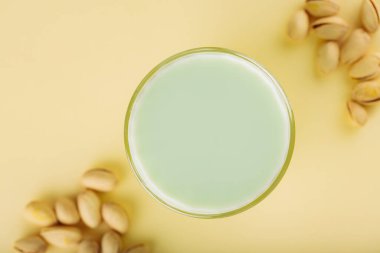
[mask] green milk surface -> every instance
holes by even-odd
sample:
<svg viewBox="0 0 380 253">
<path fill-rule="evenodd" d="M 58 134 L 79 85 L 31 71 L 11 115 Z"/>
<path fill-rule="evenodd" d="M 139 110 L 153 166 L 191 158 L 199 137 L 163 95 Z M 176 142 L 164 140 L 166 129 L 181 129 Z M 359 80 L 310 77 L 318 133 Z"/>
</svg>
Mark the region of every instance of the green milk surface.
<svg viewBox="0 0 380 253">
<path fill-rule="evenodd" d="M 129 120 L 128 143 L 133 163 L 142 181 L 151 192 L 169 205 L 184 212 L 199 214 L 215 214 L 233 211 L 252 202 L 268 189 L 280 172 L 286 159 L 290 143 L 290 122 L 286 99 L 272 79 L 256 65 L 243 58 L 222 52 L 198 52 L 178 58 L 164 66 L 149 79 L 138 95 L 133 106 Z"/>
</svg>

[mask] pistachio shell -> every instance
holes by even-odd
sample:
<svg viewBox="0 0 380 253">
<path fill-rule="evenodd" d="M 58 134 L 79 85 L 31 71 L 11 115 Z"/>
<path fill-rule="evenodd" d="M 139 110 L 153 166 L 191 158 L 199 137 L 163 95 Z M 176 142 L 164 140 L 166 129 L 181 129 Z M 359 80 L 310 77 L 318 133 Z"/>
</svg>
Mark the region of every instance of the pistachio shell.
<svg viewBox="0 0 380 253">
<path fill-rule="evenodd" d="M 104 220 L 110 227 L 118 232 L 123 233 L 127 232 L 128 226 L 128 218 L 126 213 L 124 209 L 119 205 L 115 203 L 108 202 L 103 204 L 102 209 L 102 216 Z"/>
<path fill-rule="evenodd" d="M 323 74 L 327 74 L 336 69 L 339 63 L 339 46 L 336 42 L 332 41 L 328 41 L 330 42 L 326 42 L 321 45 L 318 51 L 317 58 L 317 62 L 318 68 Z"/>
<path fill-rule="evenodd" d="M 363 126 L 367 122 L 368 116 L 367 112 L 365 108 L 359 104 L 353 101 L 349 101 L 347 104 L 348 111 L 353 122 L 357 124 L 358 125 Z"/>
<path fill-rule="evenodd" d="M 62 197 L 57 200 L 55 204 L 55 208 L 57 219 L 63 224 L 70 225 L 78 223 L 80 220 L 79 214 L 76 205 L 75 201 L 71 199 L 66 197 Z"/>
<path fill-rule="evenodd" d="M 352 93 L 352 100 L 353 100 L 361 104 L 370 104 L 376 102 L 380 100 L 380 83 L 376 81 L 368 81 L 359 83 L 353 88 Z"/>
<path fill-rule="evenodd" d="M 106 232 L 102 237 L 101 242 L 101 252 L 104 253 L 117 253 L 120 251 L 121 245 L 121 239 L 119 234 L 113 231 L 108 231 L 110 232 Z"/>
<path fill-rule="evenodd" d="M 289 37 L 290 38 L 294 40 L 300 40 L 305 39 L 307 35 L 309 30 L 309 18 L 307 14 L 304 10 L 298 10 L 293 16 L 288 24 L 288 28 L 287 33 Z"/>
<path fill-rule="evenodd" d="M 46 252 L 47 248 L 47 244 L 41 237 L 37 236 L 29 236 L 19 240 L 14 243 L 14 249 L 19 252 L 22 253 L 42 253 Z"/>
<path fill-rule="evenodd" d="M 75 227 L 60 226 L 57 226 L 53 227 L 43 228 L 41 231 L 41 236 L 50 244 L 57 247 L 66 248 L 77 246 L 81 239 L 82 239 L 82 235 L 81 230 Z"/>
<path fill-rule="evenodd" d="M 315 17 L 320 17 L 331 16 L 337 14 L 340 8 L 337 2 L 332 0 L 308 0 L 305 5 L 305 8 L 309 14 Z"/>
<path fill-rule="evenodd" d="M 80 216 L 82 220 L 87 226 L 91 228 L 95 228 L 100 224 L 101 220 L 101 215 L 100 213 L 101 203 L 99 198 L 93 191 L 87 190 L 78 195 L 77 199 L 77 203 Z"/>
<path fill-rule="evenodd" d="M 364 55 L 367 51 L 369 47 L 371 39 L 368 33 L 362 29 L 360 27 L 359 29 L 355 29 L 343 45 L 341 51 L 341 62 L 345 64 L 350 64 L 356 61 Z"/>
<path fill-rule="evenodd" d="M 149 253 L 150 251 L 148 247 L 146 245 L 142 244 L 140 244 L 132 246 L 127 249 L 122 252 L 124 253 Z"/>
<path fill-rule="evenodd" d="M 361 12 L 361 21 L 363 26 L 367 31 L 371 33 L 375 32 L 378 28 L 380 19 L 379 14 L 379 9 L 377 5 L 375 0 L 363 0 L 363 2 Z"/>
<path fill-rule="evenodd" d="M 32 201 L 25 207 L 24 214 L 26 219 L 35 224 L 41 226 L 49 226 L 55 224 L 57 221 L 53 208 L 49 203 L 42 201 Z"/>
<path fill-rule="evenodd" d="M 82 184 L 87 188 L 102 192 L 108 192 L 114 189 L 116 185 L 117 181 L 116 177 L 112 171 L 105 169 L 94 169 L 87 171 L 82 177 Z"/>
<path fill-rule="evenodd" d="M 97 242 L 93 240 L 86 239 L 86 240 L 81 241 L 78 247 L 78 253 L 98 253 L 99 251 L 99 246 Z"/>
<path fill-rule="evenodd" d="M 365 56 L 351 66 L 349 73 L 350 77 L 354 79 L 361 80 L 370 80 L 376 78 L 380 73 L 380 56 L 376 54 L 371 54 Z"/>
<path fill-rule="evenodd" d="M 346 21 L 345 21 L 341 18 L 337 16 L 332 16 L 330 17 L 326 17 L 318 19 L 312 23 L 312 27 L 315 32 L 315 33 L 320 39 L 329 40 L 338 40 L 342 38 L 348 31 L 349 27 Z"/>
</svg>

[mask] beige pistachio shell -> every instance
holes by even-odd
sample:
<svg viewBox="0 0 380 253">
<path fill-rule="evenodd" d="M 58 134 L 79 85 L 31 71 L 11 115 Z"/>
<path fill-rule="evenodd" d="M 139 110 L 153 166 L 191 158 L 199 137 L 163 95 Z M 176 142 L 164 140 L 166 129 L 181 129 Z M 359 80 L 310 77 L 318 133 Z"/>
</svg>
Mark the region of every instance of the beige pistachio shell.
<svg viewBox="0 0 380 253">
<path fill-rule="evenodd" d="M 289 38 L 293 39 L 294 40 L 301 40 L 307 37 L 309 29 L 309 18 L 307 14 L 304 10 L 298 10 L 291 18 L 288 24 L 287 35 L 288 33 Z"/>
<path fill-rule="evenodd" d="M 102 216 L 107 225 L 118 232 L 123 234 L 123 233 L 127 232 L 128 228 L 128 217 L 126 211 L 119 205 L 115 203 L 109 202 L 102 204 Z"/>
<path fill-rule="evenodd" d="M 320 72 L 324 74 L 327 74 L 336 69 L 339 63 L 339 53 L 340 51 L 338 43 L 337 43 L 333 41 L 327 41 L 329 42 L 325 42 L 319 47 L 317 55 L 317 65 Z"/>
<path fill-rule="evenodd" d="M 363 81 L 367 80 L 371 80 L 379 76 L 380 72 L 380 56 L 377 54 L 371 54 L 363 57 L 352 65 L 350 69 L 349 74 L 351 78 Z"/>
<path fill-rule="evenodd" d="M 86 190 L 78 195 L 77 200 L 77 204 L 80 216 L 84 224 L 91 228 L 95 228 L 100 224 L 101 220 L 101 202 L 99 198 L 96 193 L 90 190 Z"/>
<path fill-rule="evenodd" d="M 72 225 L 78 223 L 80 220 L 79 212 L 78 211 L 75 201 L 69 198 L 65 197 L 58 198 L 55 204 L 55 210 L 58 221 L 63 224 L 68 225 Z"/>
<path fill-rule="evenodd" d="M 130 247 L 122 252 L 123 253 L 149 253 L 150 251 L 148 247 L 146 245 L 142 244 L 137 244 L 139 245 L 135 245 Z"/>
<path fill-rule="evenodd" d="M 44 201 L 33 201 L 29 203 L 28 203 L 24 211 L 24 215 L 27 220 L 37 225 L 42 226 L 49 226 L 55 224 L 57 221 L 53 207 L 48 203 Z"/>
<path fill-rule="evenodd" d="M 109 170 L 105 169 L 94 169 L 87 171 L 82 177 L 82 178 L 81 182 L 84 187 L 97 191 L 103 192 L 107 192 L 111 191 L 115 188 L 117 181 L 115 174 Z"/>
<path fill-rule="evenodd" d="M 352 93 L 352 100 L 353 100 L 361 104 L 371 104 L 376 102 L 380 100 L 380 83 L 377 81 L 368 81 L 359 83 L 353 88 Z"/>
<path fill-rule="evenodd" d="M 119 234 L 113 231 L 109 231 L 104 234 L 101 239 L 101 252 L 104 253 L 119 253 L 121 246 L 121 239 Z"/>
<path fill-rule="evenodd" d="M 76 227 L 60 226 L 57 226 L 53 227 L 43 228 L 41 231 L 41 236 L 50 244 L 57 247 L 64 248 L 69 248 L 77 246 L 80 241 L 81 241 L 82 237 L 82 233 L 80 229 Z"/>
<path fill-rule="evenodd" d="M 99 247 L 98 243 L 94 240 L 93 240 L 88 239 L 81 241 L 78 247 L 78 253 L 99 253 Z"/>
<path fill-rule="evenodd" d="M 47 244 L 41 237 L 37 236 L 30 236 L 17 240 L 14 244 L 14 248 L 17 252 L 24 253 L 45 253 L 47 249 Z"/>
<path fill-rule="evenodd" d="M 373 33 L 378 29 L 380 20 L 379 13 L 379 9 L 377 4 L 375 0 L 363 0 L 363 2 L 361 12 L 361 21 L 362 25 L 369 33 Z"/>
<path fill-rule="evenodd" d="M 353 101 L 348 101 L 347 106 L 348 111 L 351 118 L 354 123 L 360 126 L 364 126 L 368 119 L 368 115 L 366 109 L 361 105 Z"/>
<path fill-rule="evenodd" d="M 305 8 L 309 14 L 315 17 L 323 17 L 330 16 L 334 15 L 338 13 L 340 8 L 339 4 L 336 1 L 332 0 L 307 0 L 305 4 Z"/>
<path fill-rule="evenodd" d="M 318 19 L 312 23 L 312 27 L 315 32 L 316 36 L 320 38 L 320 39 L 329 40 L 338 40 L 345 36 L 349 29 L 349 26 L 346 21 L 341 18 L 337 16 L 332 16 L 330 17 L 326 17 Z"/>
<path fill-rule="evenodd" d="M 341 49 L 341 62 L 345 64 L 350 64 L 356 61 L 364 55 L 367 51 L 369 47 L 371 40 L 370 35 L 364 30 L 360 28 L 359 29 L 355 29 L 343 45 Z"/>
</svg>

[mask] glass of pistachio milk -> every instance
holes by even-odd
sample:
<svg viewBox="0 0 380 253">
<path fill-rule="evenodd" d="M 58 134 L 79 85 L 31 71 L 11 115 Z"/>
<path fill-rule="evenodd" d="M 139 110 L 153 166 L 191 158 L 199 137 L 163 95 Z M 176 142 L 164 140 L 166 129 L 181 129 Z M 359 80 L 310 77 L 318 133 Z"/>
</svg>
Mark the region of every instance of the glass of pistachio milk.
<svg viewBox="0 0 380 253">
<path fill-rule="evenodd" d="M 294 120 L 291 108 L 283 91 L 277 81 L 260 65 L 242 54 L 222 48 L 198 48 L 179 53 L 163 61 L 147 74 L 135 91 L 129 105 L 125 122 L 125 144 L 129 160 L 134 173 L 145 188 L 158 200 L 167 206 L 181 213 L 197 217 L 206 218 L 223 217 L 243 211 L 264 199 L 276 186 L 283 176 L 289 164 L 293 151 L 295 136 Z"/>
</svg>

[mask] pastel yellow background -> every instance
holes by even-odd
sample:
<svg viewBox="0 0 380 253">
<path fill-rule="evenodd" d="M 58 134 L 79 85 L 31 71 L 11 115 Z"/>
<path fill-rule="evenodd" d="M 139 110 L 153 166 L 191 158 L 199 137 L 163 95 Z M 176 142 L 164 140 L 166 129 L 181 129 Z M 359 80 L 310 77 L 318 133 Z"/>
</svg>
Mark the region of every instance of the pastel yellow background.
<svg viewBox="0 0 380 253">
<path fill-rule="evenodd" d="M 273 253 L 380 252 L 380 170 L 379 166 L 380 146 L 380 111 L 372 110 L 367 126 L 358 130 L 350 126 L 345 109 L 345 102 L 353 82 L 347 78 L 345 67 L 324 78 L 316 75 L 314 61 L 317 40 L 312 36 L 305 42 L 294 44 L 286 40 L 284 33 L 288 17 L 302 4 L 303 0 L 222 0 L 64 0 L 0 0 L 0 245 L 0 252 L 10 252 L 13 240 L 37 230 L 22 219 L 22 209 L 29 200 L 37 198 L 50 199 L 58 196 L 74 194 L 79 188 L 78 179 L 84 170 L 103 165 L 114 170 L 124 179 L 114 194 L 104 197 L 123 201 L 130 215 L 131 227 L 125 239 L 127 244 L 143 241 L 150 243 L 156 253 L 247 252 Z M 147 72 L 164 58 L 183 50 L 201 46 L 216 46 L 229 48 L 243 53 L 262 63 L 281 83 L 287 94 L 295 113 L 297 129 L 296 146 L 291 166 L 281 183 L 269 197 L 254 208 L 233 217 L 211 220 L 190 218 L 170 211 L 156 201 L 145 192 L 131 172 L 125 154 L 123 140 L 123 122 L 128 103 L 133 91 Z M 357 21 L 359 0 L 342 1 L 341 15 Z"/>
</svg>

